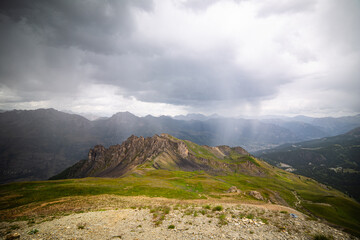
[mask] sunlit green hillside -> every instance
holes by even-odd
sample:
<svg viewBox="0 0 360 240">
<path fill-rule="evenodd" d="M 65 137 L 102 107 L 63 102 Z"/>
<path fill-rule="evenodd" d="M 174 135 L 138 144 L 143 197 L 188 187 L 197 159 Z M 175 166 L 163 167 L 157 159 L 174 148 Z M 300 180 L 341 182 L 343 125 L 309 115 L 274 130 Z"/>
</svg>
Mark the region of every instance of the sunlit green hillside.
<svg viewBox="0 0 360 240">
<path fill-rule="evenodd" d="M 258 165 L 267 170 L 268 175 L 259 177 L 241 174 L 211 175 L 201 171 L 192 172 L 161 170 L 146 166 L 140 166 L 138 170 L 122 178 L 91 178 L 33 182 L 28 182 L 7 184 L 0 187 L 0 203 L 2 220 L 10 220 L 16 218 L 10 214 L 29 205 L 42 204 L 58 200 L 64 197 L 89 196 L 108 194 L 127 196 L 139 196 L 160 197 L 180 199 L 214 199 L 218 200 L 225 199 L 241 202 L 254 202 L 263 203 L 269 201 L 280 204 L 287 204 L 312 217 L 319 217 L 344 228 L 354 234 L 359 235 L 360 221 L 358 217 L 360 213 L 360 205 L 339 192 L 328 188 L 311 179 L 299 176 L 274 168 L 262 161 L 253 159 Z M 252 190 L 260 192 L 264 199 L 263 201 L 254 198 L 247 193 Z M 236 186 L 242 193 L 227 193 L 228 188 Z"/>
</svg>

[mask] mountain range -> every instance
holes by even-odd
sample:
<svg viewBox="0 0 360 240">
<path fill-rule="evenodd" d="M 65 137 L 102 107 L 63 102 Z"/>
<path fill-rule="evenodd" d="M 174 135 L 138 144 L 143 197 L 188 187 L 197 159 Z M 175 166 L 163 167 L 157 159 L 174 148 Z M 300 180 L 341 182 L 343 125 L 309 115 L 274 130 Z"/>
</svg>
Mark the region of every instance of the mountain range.
<svg viewBox="0 0 360 240">
<path fill-rule="evenodd" d="M 143 117 L 138 117 L 128 112 L 117 113 L 110 117 L 91 121 L 79 115 L 66 113 L 51 109 L 40 109 L 36 110 L 17 110 L 0 112 L 0 183 L 25 180 L 43 180 L 55 175 L 72 165 L 77 161 L 86 157 L 89 148 L 99 144 L 107 147 L 121 143 L 132 135 L 147 137 L 165 132 L 181 139 L 185 139 L 201 145 L 215 146 L 219 145 L 240 146 L 250 152 L 273 147 L 286 143 L 292 143 L 330 135 L 336 132 L 349 130 L 355 125 L 360 126 L 360 116 L 340 118 L 312 119 L 318 125 L 312 125 L 307 117 L 306 122 L 302 122 L 298 119 L 276 121 L 228 118 L 224 118 L 217 115 L 210 116 L 196 115 L 179 116 L 174 118 L 181 118 L 185 120 L 178 120 L 167 116 L 155 117 L 150 115 Z M 321 124 L 321 120 L 327 123 Z"/>
<path fill-rule="evenodd" d="M 314 140 L 292 144 L 287 144 L 268 150 L 256 152 L 255 155 L 263 159 L 271 164 L 292 172 L 316 179 L 318 181 L 331 186 L 345 192 L 359 201 L 360 201 L 360 128 L 355 128 L 345 134 Z"/>
<path fill-rule="evenodd" d="M 343 134 L 355 128 L 359 127 L 360 115 L 354 115 L 356 116 L 351 116 L 335 118 L 331 117 L 317 118 L 313 118 L 305 116 L 288 117 L 265 119 L 261 120 L 264 122 L 270 123 L 286 128 L 290 129 L 295 132 L 299 137 L 306 139 L 312 139 Z"/>
</svg>

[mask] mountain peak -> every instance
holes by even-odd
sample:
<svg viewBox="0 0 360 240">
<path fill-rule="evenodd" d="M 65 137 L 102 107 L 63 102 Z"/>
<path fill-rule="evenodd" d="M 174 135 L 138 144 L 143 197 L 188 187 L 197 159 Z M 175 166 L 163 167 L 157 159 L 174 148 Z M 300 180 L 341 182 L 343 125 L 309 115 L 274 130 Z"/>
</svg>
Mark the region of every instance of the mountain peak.
<svg viewBox="0 0 360 240">
<path fill-rule="evenodd" d="M 128 111 L 124 112 L 119 112 L 115 113 L 112 117 L 137 117 L 137 116 Z"/>
<path fill-rule="evenodd" d="M 135 115 L 129 112 L 119 112 L 115 114 L 108 119 L 109 120 L 113 122 L 117 122 L 128 123 L 132 122 L 138 119 L 139 118 Z"/>
</svg>

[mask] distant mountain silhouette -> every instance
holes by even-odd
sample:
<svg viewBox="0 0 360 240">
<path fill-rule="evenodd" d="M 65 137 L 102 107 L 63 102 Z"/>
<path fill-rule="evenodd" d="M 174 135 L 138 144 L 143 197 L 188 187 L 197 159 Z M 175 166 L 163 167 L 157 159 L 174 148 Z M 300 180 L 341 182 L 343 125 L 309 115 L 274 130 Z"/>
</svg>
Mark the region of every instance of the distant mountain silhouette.
<svg viewBox="0 0 360 240">
<path fill-rule="evenodd" d="M 37 180 L 46 179 L 62 171 L 80 159 L 86 158 L 88 150 L 99 143 L 105 147 L 118 144 L 126 140 L 129 136 L 134 135 L 148 137 L 165 132 L 181 139 L 186 139 L 201 145 L 217 146 L 219 145 L 240 146 L 251 152 L 258 150 L 274 147 L 289 142 L 293 143 L 314 138 L 328 133 L 315 126 L 298 122 L 282 124 L 267 122 L 257 120 L 224 118 L 217 116 L 210 117 L 206 120 L 177 120 L 167 116 L 155 117 L 149 115 L 145 117 L 138 117 L 128 112 L 118 113 L 109 118 L 102 118 L 92 121 L 78 115 L 65 113 L 52 109 L 40 109 L 28 111 L 19 110 L 0 112 L 0 183 L 23 180 Z M 358 121 L 358 116 L 348 118 L 347 122 L 352 126 Z M 342 128 L 346 129 L 346 121 L 343 121 Z"/>
<path fill-rule="evenodd" d="M 202 114 L 196 114 L 192 113 L 194 114 L 180 115 L 174 116 L 173 119 L 180 120 L 196 120 L 203 121 L 216 118 L 220 118 L 222 117 L 216 114 L 210 115 L 211 116 L 206 116 Z"/>
<path fill-rule="evenodd" d="M 1 182 L 5 182 L 17 180 L 36 180 L 45 179 L 72 164 L 78 157 L 87 153 L 89 145 L 96 144 L 99 140 L 93 126 L 92 122 L 80 116 L 72 114 L 68 114 L 51 109 L 40 109 L 33 111 L 9 111 L 0 114 L 0 177 Z"/>
<path fill-rule="evenodd" d="M 326 136 L 334 136 L 342 134 L 347 132 L 354 128 L 359 127 L 360 119 L 360 114 L 356 115 L 336 118 L 330 117 L 319 118 L 315 118 L 304 116 L 298 116 L 290 118 L 286 118 L 278 119 L 274 118 L 265 120 L 263 121 L 271 123 L 293 130 L 296 134 L 300 134 L 301 128 L 299 125 L 298 130 L 290 125 L 297 124 L 302 124 L 304 128 L 305 125 L 313 127 L 312 128 L 314 138 L 318 138 Z"/>
</svg>

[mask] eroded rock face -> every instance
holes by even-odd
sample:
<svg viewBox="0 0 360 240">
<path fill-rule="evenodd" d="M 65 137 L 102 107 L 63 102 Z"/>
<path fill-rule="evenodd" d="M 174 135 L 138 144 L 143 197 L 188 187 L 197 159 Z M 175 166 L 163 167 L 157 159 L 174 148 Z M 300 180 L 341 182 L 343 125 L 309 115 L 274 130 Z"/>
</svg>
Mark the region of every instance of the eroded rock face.
<svg viewBox="0 0 360 240">
<path fill-rule="evenodd" d="M 56 176 L 52 179 L 71 178 L 94 177 L 119 177 L 129 172 L 146 163 L 157 169 L 192 171 L 202 170 L 212 174 L 221 174 L 233 172 L 243 173 L 247 173 L 251 175 L 257 175 L 261 174 L 260 168 L 249 162 L 231 163 L 221 160 L 229 155 L 231 151 L 235 151 L 240 154 L 245 155 L 250 155 L 245 150 L 239 147 L 233 148 L 226 146 L 214 147 L 198 146 L 194 148 L 202 148 L 199 153 L 194 149 L 189 149 L 187 143 L 168 134 L 163 134 L 145 138 L 132 135 L 120 145 L 112 145 L 108 149 L 101 145 L 97 145 L 89 151 L 87 160 L 83 160 Z M 214 156 L 209 158 L 204 158 L 201 151 L 210 151 Z"/>
<path fill-rule="evenodd" d="M 185 144 L 182 142 L 173 141 L 166 136 L 160 136 L 156 135 L 150 138 L 138 137 L 133 135 L 120 145 L 115 145 L 106 149 L 102 146 L 97 146 L 93 149 L 90 150 L 88 163 L 94 165 L 89 169 L 85 170 L 88 176 L 113 177 L 121 176 L 128 171 L 141 164 L 152 159 L 160 154 L 160 153 L 170 151 L 174 152 L 174 155 L 178 155 L 181 157 L 187 157 L 188 151 Z"/>
<path fill-rule="evenodd" d="M 188 149 L 185 143 L 183 142 L 179 142 L 178 145 L 178 151 L 180 155 L 182 158 L 186 158 L 188 157 L 188 153 L 189 153 Z"/>
<path fill-rule="evenodd" d="M 130 137 L 120 145 L 115 145 L 111 146 L 107 149 L 101 145 L 96 146 L 89 151 L 87 160 L 79 162 L 72 167 L 59 174 L 60 178 L 77 178 L 93 176 L 94 177 L 118 177 L 122 175 L 147 161 L 150 161 L 163 152 L 167 152 L 176 158 L 183 159 L 187 158 L 189 152 L 185 143 L 166 134 L 162 134 L 161 136 L 156 135 L 147 138 L 139 137 L 133 135 Z"/>
</svg>

